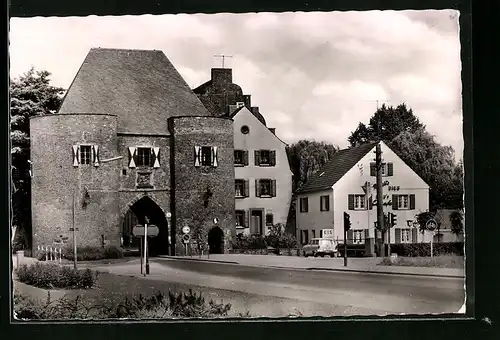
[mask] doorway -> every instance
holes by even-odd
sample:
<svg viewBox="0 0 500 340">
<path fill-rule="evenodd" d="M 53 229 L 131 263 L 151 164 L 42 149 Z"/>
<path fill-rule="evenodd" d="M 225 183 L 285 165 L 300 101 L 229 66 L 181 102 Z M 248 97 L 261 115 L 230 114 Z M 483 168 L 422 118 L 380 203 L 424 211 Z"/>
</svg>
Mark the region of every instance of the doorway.
<svg viewBox="0 0 500 340">
<path fill-rule="evenodd" d="M 125 249 L 135 250 L 140 248 L 140 242 L 141 238 L 135 237 L 132 233 L 133 228 L 137 225 L 144 225 L 146 215 L 149 219 L 149 225 L 156 225 L 160 231 L 156 237 L 148 237 L 148 248 L 150 256 L 168 255 L 169 251 L 168 232 L 168 224 L 165 215 L 160 207 L 148 196 L 144 196 L 130 207 L 125 216 L 122 227 L 123 245 Z"/>
<path fill-rule="evenodd" d="M 262 235 L 264 234 L 263 229 L 263 225 L 264 209 L 250 209 L 250 233 L 253 235 Z"/>
<path fill-rule="evenodd" d="M 224 234 L 222 230 L 218 227 L 214 227 L 209 231 L 208 235 L 209 253 L 212 254 L 223 254 L 224 252 Z"/>
</svg>

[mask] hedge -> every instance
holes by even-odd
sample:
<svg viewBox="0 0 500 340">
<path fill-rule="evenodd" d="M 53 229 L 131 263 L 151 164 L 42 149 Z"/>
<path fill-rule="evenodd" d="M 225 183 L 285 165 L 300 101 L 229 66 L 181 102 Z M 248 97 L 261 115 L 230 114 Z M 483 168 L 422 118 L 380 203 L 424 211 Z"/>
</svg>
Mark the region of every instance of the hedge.
<svg viewBox="0 0 500 340">
<path fill-rule="evenodd" d="M 428 257 L 431 255 L 431 251 L 430 243 L 402 243 L 398 244 L 391 244 L 391 253 L 395 253 L 399 256 L 416 257 Z M 464 256 L 464 242 L 448 242 L 446 243 L 433 243 L 433 255 L 453 255 Z"/>
<path fill-rule="evenodd" d="M 123 249 L 119 247 L 111 245 L 107 245 L 103 247 L 97 246 L 93 247 L 89 246 L 77 248 L 77 261 L 92 261 L 104 259 L 118 259 L 124 257 Z M 72 261 L 74 259 L 73 248 L 64 248 L 63 251 L 63 258 L 67 259 Z"/>
<path fill-rule="evenodd" d="M 66 288 L 81 289 L 90 288 L 95 284 L 97 277 L 90 269 L 76 270 L 73 268 L 50 263 L 44 263 L 38 262 L 29 266 L 24 264 L 17 268 L 16 273 L 19 281 L 39 288 Z"/>
</svg>

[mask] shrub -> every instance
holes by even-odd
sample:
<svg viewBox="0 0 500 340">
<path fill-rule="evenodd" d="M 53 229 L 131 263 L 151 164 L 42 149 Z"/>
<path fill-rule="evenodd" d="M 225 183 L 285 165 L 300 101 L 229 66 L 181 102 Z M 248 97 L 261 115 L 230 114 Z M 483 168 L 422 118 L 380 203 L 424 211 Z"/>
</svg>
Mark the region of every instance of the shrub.
<svg viewBox="0 0 500 340">
<path fill-rule="evenodd" d="M 22 296 L 15 292 L 14 297 L 14 310 L 17 317 L 25 319 L 85 319 L 91 317 L 95 319 L 124 318 L 159 318 L 184 317 L 209 318 L 223 316 L 227 316 L 231 308 L 231 304 L 217 303 L 211 300 L 207 303 L 200 293 L 193 293 L 190 289 L 189 293 L 173 293 L 169 292 L 167 296 L 160 292 L 149 297 L 139 296 L 124 299 L 116 304 L 104 299 L 104 305 L 92 305 L 84 298 L 78 295 L 75 299 L 61 298 L 56 301 L 51 301 L 49 292 L 46 302 L 38 302 Z M 245 316 L 250 316 L 248 312 Z"/>
<path fill-rule="evenodd" d="M 430 243 L 402 243 L 400 244 L 391 244 L 391 253 L 395 253 L 399 256 L 418 257 L 430 257 Z M 433 254 L 437 256 L 440 255 L 453 255 L 464 256 L 464 242 L 448 242 L 446 243 L 433 243 Z"/>
<path fill-rule="evenodd" d="M 236 242 L 237 243 L 233 244 L 233 249 L 240 249 L 244 250 L 249 249 L 266 249 L 267 247 L 266 239 L 262 236 L 258 235 L 251 235 L 249 236 L 241 234 L 237 234 Z"/>
<path fill-rule="evenodd" d="M 70 267 L 60 266 L 56 264 L 48 263 L 38 263 L 28 266 L 24 264 L 20 266 L 16 269 L 16 274 L 20 282 L 41 288 L 59 288 L 82 289 L 90 288 L 95 284 L 97 277 L 97 273 L 94 274 L 90 269 L 80 270 L 76 270 Z"/>
<path fill-rule="evenodd" d="M 379 265 L 390 266 L 401 266 L 424 267 L 454 268 L 464 268 L 464 258 L 461 256 L 451 255 L 439 255 L 441 256 L 427 257 L 410 257 L 384 258 L 380 261 Z"/>
<path fill-rule="evenodd" d="M 88 246 L 77 248 L 77 261 L 94 261 L 104 259 L 118 259 L 124 257 L 124 253 L 122 248 L 115 246 L 111 245 L 107 245 L 103 247 L 95 246 Z M 74 259 L 73 248 L 64 248 L 63 251 L 63 256 L 64 258 L 72 261 Z"/>
</svg>

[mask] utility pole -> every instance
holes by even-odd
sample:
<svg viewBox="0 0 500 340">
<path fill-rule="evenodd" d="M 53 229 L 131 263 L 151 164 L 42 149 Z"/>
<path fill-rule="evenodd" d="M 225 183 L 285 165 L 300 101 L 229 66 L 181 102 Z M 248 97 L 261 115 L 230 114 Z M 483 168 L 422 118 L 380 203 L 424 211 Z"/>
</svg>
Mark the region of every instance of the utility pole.
<svg viewBox="0 0 500 340">
<path fill-rule="evenodd" d="M 223 59 L 222 60 L 222 68 L 224 68 L 224 64 L 225 58 L 230 58 L 234 57 L 230 55 L 225 55 L 221 54 L 223 55 L 214 55 L 214 57 L 219 58 Z"/>
<path fill-rule="evenodd" d="M 382 233 L 382 244 L 385 245 L 385 225 L 385 221 L 383 209 L 383 195 L 382 188 L 383 190 L 382 181 L 382 156 L 381 145 L 379 141 L 376 146 L 376 186 L 377 208 L 377 222 L 378 226 Z M 381 254 L 385 254 L 385 246 L 384 246 L 382 251 Z"/>
</svg>

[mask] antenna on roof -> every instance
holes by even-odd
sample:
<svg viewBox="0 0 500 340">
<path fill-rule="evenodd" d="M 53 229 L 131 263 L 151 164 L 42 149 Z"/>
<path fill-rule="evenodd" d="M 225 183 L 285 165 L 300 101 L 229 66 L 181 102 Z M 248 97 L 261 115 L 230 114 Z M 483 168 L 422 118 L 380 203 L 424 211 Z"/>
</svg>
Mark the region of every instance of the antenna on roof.
<svg viewBox="0 0 500 340">
<path fill-rule="evenodd" d="M 221 54 L 223 55 L 214 55 L 215 58 L 222 58 L 222 68 L 224 68 L 224 64 L 225 58 L 230 58 L 234 57 L 230 55 L 225 55 Z"/>
</svg>

